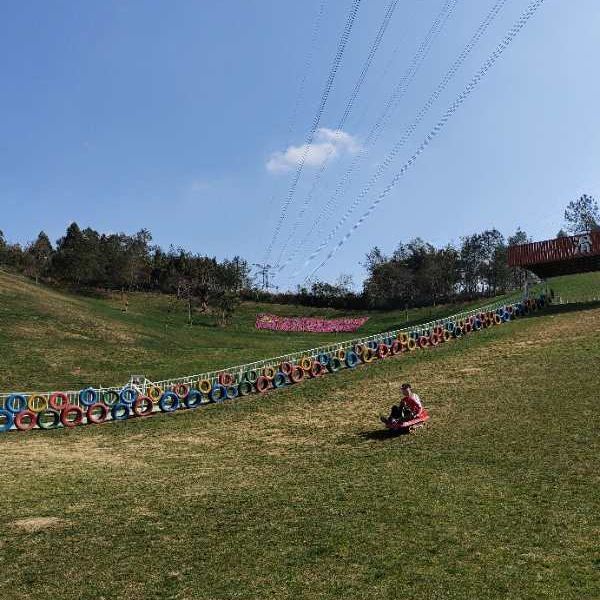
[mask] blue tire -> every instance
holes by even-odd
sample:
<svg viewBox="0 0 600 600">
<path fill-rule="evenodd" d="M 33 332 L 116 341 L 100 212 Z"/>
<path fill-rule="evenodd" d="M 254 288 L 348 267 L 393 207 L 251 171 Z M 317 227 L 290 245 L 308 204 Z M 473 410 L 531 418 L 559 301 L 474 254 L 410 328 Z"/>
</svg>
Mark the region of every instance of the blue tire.
<svg viewBox="0 0 600 600">
<path fill-rule="evenodd" d="M 126 404 L 130 406 L 134 403 L 138 396 L 138 392 L 133 388 L 129 387 L 125 387 L 120 391 L 119 396 L 120 402 Z"/>
<path fill-rule="evenodd" d="M 130 406 L 124 403 L 119 402 L 112 406 L 111 411 L 111 415 L 113 420 L 125 420 L 129 417 L 130 413 Z"/>
<path fill-rule="evenodd" d="M 233 386 L 227 386 L 226 389 L 226 395 L 227 399 L 234 399 L 238 397 L 239 393 L 238 387 L 231 385 Z"/>
<path fill-rule="evenodd" d="M 322 353 L 318 355 L 317 360 L 325 367 L 327 367 L 331 359 L 331 355 L 324 353 Z"/>
<path fill-rule="evenodd" d="M 89 407 L 97 402 L 98 394 L 93 388 L 89 387 L 88 388 L 82 389 L 79 393 L 79 400 L 83 406 Z"/>
<path fill-rule="evenodd" d="M 195 408 L 201 405 L 203 401 L 204 397 L 202 393 L 199 390 L 191 389 L 188 393 L 184 400 L 184 403 L 187 408 Z"/>
<path fill-rule="evenodd" d="M 348 368 L 355 368 L 359 362 L 358 356 L 357 356 L 355 352 L 351 351 L 347 351 L 345 359 L 345 363 Z"/>
<path fill-rule="evenodd" d="M 280 371 L 275 374 L 272 381 L 274 388 L 279 388 L 285 386 L 287 383 L 287 378 L 285 374 Z"/>
<path fill-rule="evenodd" d="M 5 405 L 5 409 L 9 411 L 14 415 L 27 409 L 27 400 L 24 394 L 11 394 L 6 400 Z"/>
<path fill-rule="evenodd" d="M 219 384 L 215 384 L 209 393 L 209 398 L 211 402 L 218 402 L 216 403 L 222 402 L 227 396 L 227 390 L 224 385 Z"/>
<path fill-rule="evenodd" d="M 0 432 L 5 432 L 10 430 L 14 423 L 14 415 L 11 411 L 4 409 L 0 409 Z"/>
<path fill-rule="evenodd" d="M 342 363 L 341 360 L 337 357 L 333 357 L 330 362 L 327 366 L 328 371 L 332 373 L 337 371 L 342 367 Z"/>
<path fill-rule="evenodd" d="M 459 338 L 463 336 L 464 333 L 461 327 L 456 327 L 453 332 L 453 334 L 455 338 Z"/>
<path fill-rule="evenodd" d="M 163 393 L 159 401 L 159 407 L 161 411 L 166 412 L 173 412 L 177 410 L 180 406 L 181 401 L 178 395 L 173 392 L 168 391 L 168 392 Z"/>
<path fill-rule="evenodd" d="M 451 321 L 450 321 L 445 324 L 445 329 L 452 334 L 455 328 L 455 323 Z"/>
</svg>

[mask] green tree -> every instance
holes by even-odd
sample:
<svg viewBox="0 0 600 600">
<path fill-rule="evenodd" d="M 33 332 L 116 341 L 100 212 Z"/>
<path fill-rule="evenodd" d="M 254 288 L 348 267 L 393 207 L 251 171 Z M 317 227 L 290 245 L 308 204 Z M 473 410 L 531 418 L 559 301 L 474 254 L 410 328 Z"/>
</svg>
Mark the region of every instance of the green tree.
<svg viewBox="0 0 600 600">
<path fill-rule="evenodd" d="M 583 194 L 579 199 L 569 202 L 564 213 L 564 217 L 566 229 L 573 234 L 576 234 L 600 229 L 600 212 L 597 201 L 591 196 Z"/>
</svg>

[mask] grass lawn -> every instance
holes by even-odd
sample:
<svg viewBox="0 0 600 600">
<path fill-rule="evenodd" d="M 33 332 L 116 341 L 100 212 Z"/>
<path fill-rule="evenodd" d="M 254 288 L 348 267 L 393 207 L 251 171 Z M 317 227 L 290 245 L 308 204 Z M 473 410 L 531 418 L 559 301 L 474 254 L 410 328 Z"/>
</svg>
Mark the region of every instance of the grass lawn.
<svg viewBox="0 0 600 600">
<path fill-rule="evenodd" d="M 600 307 L 577 311 L 559 308 L 414 355 L 396 357 L 264 396 L 175 414 L 76 429 L 0 435 L 3 474 L 0 522 L 0 599 L 45 599 L 330 599 L 600 599 L 600 408 Z M 387 437 L 376 418 L 389 407 L 400 381 L 411 380 L 433 415 L 429 426 L 410 436 Z M 128 318 L 116 317 L 146 345 L 143 358 L 158 366 L 160 348 L 152 350 L 147 325 L 134 307 Z M 107 376 L 115 361 L 108 357 L 108 331 L 99 358 L 82 356 L 88 368 Z M 184 373 L 190 365 L 186 349 L 176 362 L 176 349 L 165 348 L 164 369 L 178 363 Z M 8 370 L 35 379 L 31 364 L 8 364 Z M 103 320 L 90 308 L 95 320 L 94 340 L 103 340 Z M 57 374 L 40 363 L 40 376 L 49 381 Z M 126 364 L 132 355 L 129 349 L 120 359 Z M 241 349 L 247 342 L 240 328 Z"/>
</svg>

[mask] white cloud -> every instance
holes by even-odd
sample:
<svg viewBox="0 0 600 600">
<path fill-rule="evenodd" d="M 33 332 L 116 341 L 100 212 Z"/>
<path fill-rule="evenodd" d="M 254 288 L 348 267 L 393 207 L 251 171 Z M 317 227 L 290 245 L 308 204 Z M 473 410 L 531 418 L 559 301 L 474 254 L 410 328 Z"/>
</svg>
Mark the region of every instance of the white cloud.
<svg viewBox="0 0 600 600">
<path fill-rule="evenodd" d="M 334 130 L 326 128 L 320 128 L 315 132 L 314 141 L 310 144 L 305 144 L 298 146 L 289 146 L 286 150 L 273 153 L 267 162 L 266 167 L 270 172 L 283 172 L 291 170 L 299 165 L 306 152 L 306 156 L 304 165 L 308 167 L 318 167 L 328 160 L 344 154 L 358 152 L 359 145 L 353 136 L 341 130 Z"/>
</svg>

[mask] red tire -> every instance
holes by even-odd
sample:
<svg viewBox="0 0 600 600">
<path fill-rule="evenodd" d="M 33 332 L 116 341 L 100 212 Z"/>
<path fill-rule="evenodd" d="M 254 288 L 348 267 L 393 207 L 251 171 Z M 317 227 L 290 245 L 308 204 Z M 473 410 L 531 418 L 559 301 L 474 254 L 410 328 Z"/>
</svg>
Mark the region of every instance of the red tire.
<svg viewBox="0 0 600 600">
<path fill-rule="evenodd" d="M 17 414 L 14 419 L 14 423 L 17 429 L 21 431 L 28 431 L 35 427 L 36 423 L 36 413 L 30 410 L 24 410 Z"/>
<path fill-rule="evenodd" d="M 84 415 L 84 411 L 80 407 L 76 405 L 69 405 L 62 410 L 61 417 L 61 422 L 64 427 L 71 428 L 81 424 L 83 420 Z M 69 420 L 69 416 L 74 414 L 75 416 L 74 420 Z"/>
<path fill-rule="evenodd" d="M 305 372 L 300 366 L 296 365 L 294 366 L 293 366 L 292 370 L 289 376 L 292 383 L 297 383 L 301 382 L 304 378 L 305 374 Z"/>
<path fill-rule="evenodd" d="M 86 412 L 87 422 L 93 424 L 98 424 L 102 423 L 106 421 L 110 412 L 109 407 L 102 403 L 94 403 L 88 407 Z"/>
<path fill-rule="evenodd" d="M 377 354 L 378 358 L 382 359 L 387 357 L 389 354 L 389 348 L 386 344 L 382 343 L 380 343 L 377 348 Z"/>
<path fill-rule="evenodd" d="M 429 338 L 429 344 L 434 347 L 438 345 L 439 343 L 439 339 L 437 334 L 435 333 L 433 333 Z"/>
<path fill-rule="evenodd" d="M 182 399 L 183 399 L 188 396 L 189 390 L 189 386 L 185 384 L 181 383 L 183 384 L 177 384 L 172 387 L 173 391 Z"/>
<path fill-rule="evenodd" d="M 402 346 L 399 340 L 394 340 L 391 345 L 390 348 L 390 354 L 395 355 L 402 351 Z"/>
<path fill-rule="evenodd" d="M 467 321 L 464 326 L 463 330 L 465 334 L 468 334 L 472 332 L 472 325 L 470 321 Z"/>
<path fill-rule="evenodd" d="M 289 375 L 292 371 L 293 366 L 291 362 L 286 361 L 281 363 L 280 367 L 280 371 L 284 373 L 285 375 Z"/>
<path fill-rule="evenodd" d="M 418 345 L 420 348 L 424 348 L 428 346 L 429 342 L 429 340 L 428 338 L 424 336 L 420 336 L 418 340 Z"/>
<path fill-rule="evenodd" d="M 324 374 L 325 369 L 321 363 L 315 360 L 311 366 L 309 373 L 311 377 L 318 377 Z"/>
<path fill-rule="evenodd" d="M 234 377 L 229 373 L 220 373 L 218 377 L 218 383 L 226 387 L 232 385 L 234 382 Z"/>
<path fill-rule="evenodd" d="M 134 402 L 132 407 L 133 411 L 136 416 L 145 416 L 150 415 L 153 411 L 154 406 L 154 402 L 151 397 L 143 396 L 139 396 Z"/>
<path fill-rule="evenodd" d="M 51 394 L 49 398 L 49 407 L 59 412 L 69 405 L 69 399 L 67 395 L 61 392 L 56 392 Z"/>
<path fill-rule="evenodd" d="M 270 386 L 271 383 L 267 377 L 263 375 L 262 375 L 257 378 L 255 385 L 256 389 L 259 393 L 263 393 L 267 391 Z"/>
</svg>

